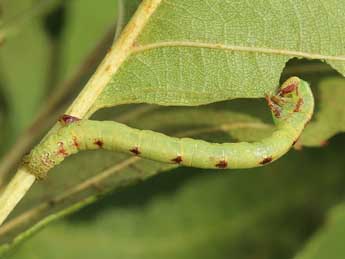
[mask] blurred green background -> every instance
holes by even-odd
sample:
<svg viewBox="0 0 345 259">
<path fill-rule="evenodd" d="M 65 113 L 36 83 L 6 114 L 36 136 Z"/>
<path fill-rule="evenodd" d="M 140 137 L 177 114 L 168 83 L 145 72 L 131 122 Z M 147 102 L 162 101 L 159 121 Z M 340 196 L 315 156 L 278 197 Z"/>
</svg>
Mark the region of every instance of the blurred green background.
<svg viewBox="0 0 345 259">
<path fill-rule="evenodd" d="M 299 259 L 338 259 L 345 257 L 345 250 L 342 244 L 345 237 L 345 210 L 343 206 L 345 190 L 344 135 L 337 135 L 322 147 L 292 151 L 277 162 L 263 168 L 219 173 L 212 171 L 182 168 L 174 169 L 146 161 L 131 165 L 121 173 L 120 179 L 115 177 L 104 183 L 66 200 L 56 207 L 45 207 L 39 216 L 0 237 L 5 251 L 17 235 L 24 239 L 26 233 L 36 232 L 31 227 L 42 219 L 53 220 L 48 215 L 62 216 L 72 204 L 88 205 L 72 215 L 54 222 L 11 250 L 4 258 L 103 258 L 174 258 Z M 112 43 L 114 36 L 130 18 L 140 1 L 88 0 L 35 0 L 3 0 L 0 4 L 1 9 L 0 46 L 0 117 L 2 143 L 0 150 L 3 160 L 1 165 L 3 174 L 0 186 L 12 175 L 19 154 L 30 149 L 54 122 L 78 93 Z M 53 177 L 45 183 L 39 183 L 12 216 L 14 218 L 33 207 L 53 201 L 56 195 L 93 176 L 127 156 L 102 152 L 95 154 L 86 152 L 66 161 L 63 166 L 56 169 Z M 164 125 L 168 112 L 189 114 L 192 123 L 199 114 L 193 114 L 196 108 L 165 108 L 157 111 L 157 107 L 137 105 L 119 107 L 97 113 L 96 118 L 114 118 L 140 128 L 158 128 L 167 133 L 190 129 L 190 125 L 176 114 L 176 124 Z M 292 60 L 287 65 L 282 78 L 292 74 L 300 75 L 317 85 L 320 80 L 338 75 L 330 67 L 320 62 L 311 62 L 303 60 Z M 266 122 L 270 120 L 263 101 L 247 101 L 237 100 L 207 106 L 216 114 L 223 114 L 224 110 L 240 111 Z M 200 137 L 216 141 L 236 139 L 236 134 L 250 136 L 252 131 L 228 134 L 220 132 L 213 134 L 204 134 Z M 138 184 L 130 186 L 127 175 L 138 175 Z M 165 172 L 142 182 L 154 172 L 159 171 Z M 123 187 L 112 193 L 110 186 Z M 319 89 L 314 86 L 313 91 L 319 99 Z M 344 95 L 337 95 L 341 106 Z M 73 180 L 68 176 L 73 170 Z"/>
</svg>

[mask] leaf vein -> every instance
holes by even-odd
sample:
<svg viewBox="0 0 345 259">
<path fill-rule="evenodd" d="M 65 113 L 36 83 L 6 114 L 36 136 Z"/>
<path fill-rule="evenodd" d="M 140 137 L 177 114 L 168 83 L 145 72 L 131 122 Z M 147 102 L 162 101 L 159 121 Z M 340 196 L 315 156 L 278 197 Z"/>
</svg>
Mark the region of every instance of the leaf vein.
<svg viewBox="0 0 345 259">
<path fill-rule="evenodd" d="M 136 54 L 151 50 L 162 48 L 181 47 L 197 48 L 206 49 L 204 48 L 213 49 L 237 52 L 262 53 L 263 54 L 272 54 L 293 57 L 297 57 L 309 59 L 317 59 L 333 61 L 345 61 L 345 56 L 341 56 L 327 55 L 322 54 L 299 51 L 295 51 L 286 49 L 280 49 L 260 47 L 256 47 L 233 45 L 228 45 L 217 43 L 208 43 L 185 41 L 172 41 L 168 42 L 160 42 L 143 45 L 132 48 L 131 54 Z"/>
</svg>

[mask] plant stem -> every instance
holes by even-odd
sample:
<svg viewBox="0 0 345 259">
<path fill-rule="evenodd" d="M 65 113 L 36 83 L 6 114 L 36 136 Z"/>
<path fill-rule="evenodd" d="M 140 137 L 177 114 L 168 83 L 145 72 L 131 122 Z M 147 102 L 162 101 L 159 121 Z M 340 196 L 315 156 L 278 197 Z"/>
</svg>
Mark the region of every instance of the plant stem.
<svg viewBox="0 0 345 259">
<path fill-rule="evenodd" d="M 115 25 L 112 25 L 97 44 L 93 50 L 88 54 L 74 74 L 69 79 L 54 87 L 57 89 L 49 98 L 43 106 L 44 107 L 33 121 L 32 123 L 18 139 L 14 145 L 0 161 L 0 191 L 2 188 L 6 177 L 20 160 L 23 155 L 27 152 L 34 141 L 36 141 L 39 135 L 56 121 L 59 115 L 61 115 L 68 104 L 67 102 L 71 100 L 71 96 L 73 97 L 81 85 L 81 83 L 86 76 L 92 73 L 98 63 L 100 62 L 106 51 L 106 48 L 110 46 L 113 38 L 114 30 Z"/>
<path fill-rule="evenodd" d="M 20 168 L 7 186 L 5 190 L 1 195 L 0 200 L 0 226 L 2 224 L 10 213 L 24 196 L 29 189 L 35 181 L 35 176 L 27 172 L 24 168 Z"/>
<path fill-rule="evenodd" d="M 76 99 L 65 113 L 80 118 L 87 118 L 93 113 L 93 104 L 106 86 L 113 75 L 115 74 L 122 64 L 132 53 L 133 46 L 137 38 L 156 9 L 160 4 L 162 0 L 144 0 L 141 4 L 113 47 L 106 56 L 94 74 Z M 5 190 L 0 197 L 0 227 L 9 214 L 23 197 L 35 181 L 35 177 L 24 168 L 20 168 Z M 50 132 L 54 132 L 54 130 L 60 127 L 57 123 Z"/>
</svg>

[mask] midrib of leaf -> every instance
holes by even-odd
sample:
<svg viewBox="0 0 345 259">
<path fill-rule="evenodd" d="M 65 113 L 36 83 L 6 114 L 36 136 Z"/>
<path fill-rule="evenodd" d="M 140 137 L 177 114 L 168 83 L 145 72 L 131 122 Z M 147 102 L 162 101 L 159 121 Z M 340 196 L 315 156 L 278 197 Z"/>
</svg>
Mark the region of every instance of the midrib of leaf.
<svg viewBox="0 0 345 259">
<path fill-rule="evenodd" d="M 276 90 L 281 72 L 288 60 L 294 58 L 318 59 L 328 63 L 339 72 L 344 74 L 345 57 L 342 42 L 342 29 L 336 23 L 342 23 L 340 0 L 325 4 L 319 1 L 305 2 L 295 0 L 286 2 L 281 0 L 274 2 L 269 11 L 265 2 L 241 2 L 182 0 L 162 1 L 162 3 L 152 16 L 119 70 L 113 76 L 90 110 L 94 111 L 98 109 L 128 103 L 152 103 L 162 105 L 181 105 L 194 106 L 238 98 L 262 98 L 266 94 Z M 320 11 L 320 20 L 313 16 L 313 11 Z M 334 28 L 328 25 L 334 23 Z"/>
<path fill-rule="evenodd" d="M 144 52 L 150 50 L 162 48 L 184 47 L 193 48 L 222 50 L 228 52 L 240 52 L 286 56 L 291 58 L 294 57 L 310 59 L 317 59 L 331 61 L 345 61 L 345 56 L 330 55 L 301 51 L 297 51 L 286 49 L 259 47 L 240 45 L 232 45 L 219 43 L 188 41 L 161 41 L 145 44 L 141 44 L 139 39 L 146 25 L 159 7 L 161 3 L 168 4 L 170 2 L 159 0 L 145 0 L 139 7 L 137 11 L 113 47 L 106 56 L 100 66 L 68 110 L 67 113 L 80 118 L 86 118 L 92 115 L 98 109 L 102 107 L 97 104 L 98 97 L 103 94 L 105 89 L 111 80 L 125 61 L 130 57 Z"/>
<path fill-rule="evenodd" d="M 56 90 L 52 92 L 29 127 L 22 134 L 16 142 L 6 154 L 2 158 L 0 162 L 0 190 L 2 187 L 9 175 L 20 160 L 33 144 L 34 141 L 48 129 L 65 110 L 74 98 L 76 91 L 82 87 L 81 82 L 87 77 L 92 75 L 98 64 L 104 58 L 106 47 L 109 47 L 118 37 L 131 16 L 135 12 L 136 1 L 124 4 L 122 0 L 118 0 L 118 8 L 116 28 L 112 23 L 108 30 L 94 40 L 97 35 L 91 32 L 88 39 L 93 38 L 87 42 L 90 47 L 93 41 L 95 46 L 86 52 L 84 48 L 78 48 L 79 51 L 68 54 L 72 60 L 80 59 L 80 64 L 74 69 L 73 73 L 69 76 L 65 73 L 66 78 L 53 88 Z M 105 27 L 104 21 L 100 21 L 94 22 L 94 27 Z M 69 58 L 63 62 L 62 67 L 70 67 Z M 79 36 L 69 29 L 73 35 L 74 38 Z M 84 10 L 79 8 L 77 12 L 83 12 Z M 72 39 L 67 35 L 64 39 L 69 38 L 67 41 Z M 81 60 L 81 52 L 85 56 Z M 70 43 L 69 48 L 74 48 Z M 100 10 L 105 7 L 99 6 Z M 60 0 L 54 2 L 60 3 Z M 102 15 L 109 16 L 108 14 L 104 14 Z M 114 35 L 114 28 L 115 30 L 115 38 Z M 75 23 L 72 27 L 76 26 Z"/>
<path fill-rule="evenodd" d="M 235 45 L 228 45 L 216 43 L 207 43 L 187 41 L 171 41 L 167 42 L 160 42 L 139 46 L 133 47 L 130 54 L 135 54 L 143 52 L 149 50 L 167 47 L 181 47 L 202 48 L 215 49 L 227 51 L 234 51 L 243 52 L 260 53 L 287 56 L 292 57 L 290 56 L 296 57 L 310 59 L 331 60 L 336 61 L 345 61 L 345 56 L 340 56 L 324 55 L 316 53 L 311 53 L 299 51 L 294 51 L 286 49 L 279 49 L 269 48 L 255 47 Z"/>
<path fill-rule="evenodd" d="M 128 24 L 115 45 L 108 53 L 103 61 L 79 95 L 72 104 L 66 113 L 79 118 L 84 118 L 89 116 L 92 114 L 87 114 L 91 107 L 103 91 L 104 88 L 109 81 L 113 73 L 115 73 L 130 53 L 130 48 L 134 45 L 135 41 L 149 19 L 161 2 L 161 0 L 144 0 L 131 20 Z M 9 214 L 30 188 L 35 181 L 35 176 L 23 168 L 19 168 L 5 190 L 0 197 L 3 206 L 0 205 L 0 224 L 2 224 Z M 51 134 L 56 129 L 60 127 L 57 123 L 47 135 Z"/>
<path fill-rule="evenodd" d="M 163 0 L 144 0 L 117 41 L 113 48 L 110 49 L 104 60 L 76 99 L 66 113 L 81 118 L 90 116 L 89 110 L 103 90 L 113 75 L 127 58 L 131 54 L 131 50 L 137 38 L 154 12 L 162 1 Z"/>
</svg>

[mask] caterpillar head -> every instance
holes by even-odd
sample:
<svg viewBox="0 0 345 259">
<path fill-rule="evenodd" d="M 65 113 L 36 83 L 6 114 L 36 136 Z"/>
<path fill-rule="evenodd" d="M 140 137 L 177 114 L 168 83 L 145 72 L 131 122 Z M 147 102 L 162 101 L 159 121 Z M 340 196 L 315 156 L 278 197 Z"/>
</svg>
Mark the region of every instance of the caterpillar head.
<svg viewBox="0 0 345 259">
<path fill-rule="evenodd" d="M 266 96 L 267 101 L 273 115 L 275 121 L 283 120 L 288 117 L 292 114 L 301 111 L 304 101 L 300 93 L 300 86 L 302 81 L 297 77 L 292 77 L 285 81 L 275 95 L 270 96 Z"/>
</svg>

